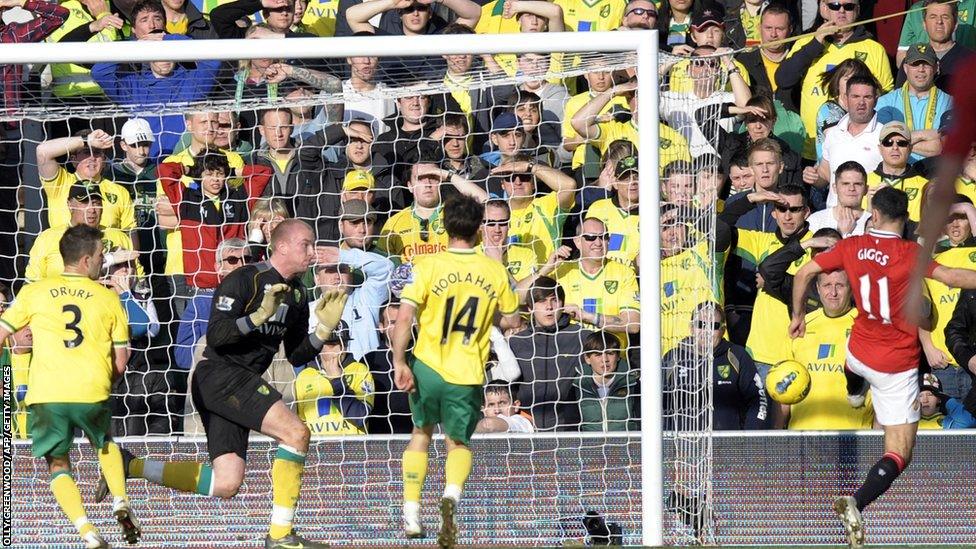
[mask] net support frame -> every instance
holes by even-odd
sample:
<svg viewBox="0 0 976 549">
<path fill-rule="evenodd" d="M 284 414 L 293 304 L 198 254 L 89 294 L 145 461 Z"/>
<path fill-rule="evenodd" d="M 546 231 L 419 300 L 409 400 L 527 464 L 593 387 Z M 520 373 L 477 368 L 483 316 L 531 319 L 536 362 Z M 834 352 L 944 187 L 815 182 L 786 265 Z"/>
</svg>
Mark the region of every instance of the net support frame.
<svg viewBox="0 0 976 549">
<path fill-rule="evenodd" d="M 318 38 L 292 38 L 274 41 L 273 56 L 287 58 L 373 56 L 378 57 L 423 56 L 476 53 L 483 54 L 514 54 L 537 51 L 574 53 L 636 51 L 639 82 L 637 93 L 640 108 L 638 113 L 639 145 L 640 199 L 646 211 L 657 212 L 660 206 L 657 181 L 658 165 L 658 31 L 591 32 L 581 41 L 579 33 L 522 33 L 515 41 L 505 34 L 453 35 L 448 41 L 437 35 Z M 663 545 L 663 454 L 661 353 L 659 217 L 642 218 L 640 267 L 642 303 L 641 322 L 642 371 L 641 380 L 641 457 L 642 542 L 646 547 Z M 233 40 L 151 41 L 128 41 L 86 43 L 83 48 L 67 48 L 61 43 L 5 44 L 0 51 L 0 64 L 131 62 L 170 61 L 181 62 L 199 60 L 205 51 L 206 58 L 226 61 L 267 58 L 270 53 L 268 40 Z"/>
</svg>

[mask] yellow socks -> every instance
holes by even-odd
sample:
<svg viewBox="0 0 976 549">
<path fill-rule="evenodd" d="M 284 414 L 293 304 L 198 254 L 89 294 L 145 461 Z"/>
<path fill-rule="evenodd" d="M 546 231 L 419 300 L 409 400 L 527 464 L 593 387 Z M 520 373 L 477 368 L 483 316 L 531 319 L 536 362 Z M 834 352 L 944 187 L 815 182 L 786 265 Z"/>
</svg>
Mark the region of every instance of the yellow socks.
<svg viewBox="0 0 976 549">
<path fill-rule="evenodd" d="M 80 492 L 69 471 L 64 470 L 53 473 L 50 485 L 53 495 L 64 513 L 78 530 L 82 538 L 86 538 L 91 533 L 97 533 L 96 529 L 88 520 Z"/>
<path fill-rule="evenodd" d="M 123 460 L 118 446 L 113 442 L 108 442 L 98 453 L 98 457 L 100 468 L 108 486 L 109 490 L 115 499 L 117 504 L 120 501 L 128 501 L 125 482 L 125 473 L 123 467 Z"/>
<path fill-rule="evenodd" d="M 444 496 L 459 501 L 465 483 L 472 470 L 473 457 L 470 448 L 463 446 L 459 446 L 448 452 L 445 465 L 446 483 L 444 492 Z"/>
<path fill-rule="evenodd" d="M 129 475 L 136 478 L 143 478 L 152 483 L 185 492 L 209 496 L 213 496 L 212 468 L 205 464 L 194 462 L 166 462 L 140 458 L 134 458 L 129 465 Z"/>
<path fill-rule="evenodd" d="M 428 454 L 425 452 L 407 450 L 403 452 L 402 463 L 402 470 L 404 501 L 406 508 L 408 503 L 415 503 L 418 509 L 421 499 L 421 495 L 427 471 L 428 461 Z"/>
<path fill-rule="evenodd" d="M 292 533 L 292 526 L 299 496 L 306 455 L 293 448 L 279 444 L 272 468 L 273 508 L 269 531 L 269 536 L 273 539 L 279 539 Z"/>
</svg>

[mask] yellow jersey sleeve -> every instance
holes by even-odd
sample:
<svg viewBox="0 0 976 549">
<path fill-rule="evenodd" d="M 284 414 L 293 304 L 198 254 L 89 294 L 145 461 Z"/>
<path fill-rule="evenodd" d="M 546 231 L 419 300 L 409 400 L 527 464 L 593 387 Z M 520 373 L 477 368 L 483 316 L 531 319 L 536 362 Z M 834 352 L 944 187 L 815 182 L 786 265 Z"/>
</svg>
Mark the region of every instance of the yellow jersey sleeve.
<svg viewBox="0 0 976 549">
<path fill-rule="evenodd" d="M 67 197 L 71 186 L 77 181 L 77 177 L 73 174 L 69 173 L 62 165 L 52 179 L 41 179 L 42 189 L 47 199 L 48 213 L 48 223 L 50 227 L 55 227 L 63 225 L 68 225 L 70 220 L 70 213 L 67 206 Z"/>
<path fill-rule="evenodd" d="M 127 347 L 129 342 L 130 333 L 127 315 L 121 301 L 116 297 L 112 299 L 106 295 L 105 304 L 111 319 L 111 327 L 110 334 L 112 341 L 113 347 Z"/>
<path fill-rule="evenodd" d="M 405 286 L 401 293 L 401 300 L 409 301 L 419 308 L 426 302 L 427 296 L 427 290 L 429 287 L 430 275 L 429 271 L 432 264 L 429 262 L 421 262 L 413 266 L 412 275 L 412 280 L 409 284 Z"/>
<path fill-rule="evenodd" d="M 619 306 L 619 310 L 629 310 L 640 311 L 640 291 L 638 282 L 636 276 L 633 271 L 626 267 L 625 270 L 621 270 L 620 281 L 621 300 Z"/>
</svg>

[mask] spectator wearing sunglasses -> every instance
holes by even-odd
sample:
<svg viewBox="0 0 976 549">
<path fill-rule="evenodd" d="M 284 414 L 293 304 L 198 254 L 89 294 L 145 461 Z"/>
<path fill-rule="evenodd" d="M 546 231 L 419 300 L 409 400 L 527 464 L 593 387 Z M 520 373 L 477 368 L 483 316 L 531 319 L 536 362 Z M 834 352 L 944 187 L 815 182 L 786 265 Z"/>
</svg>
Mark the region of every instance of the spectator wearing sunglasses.
<svg viewBox="0 0 976 549">
<path fill-rule="evenodd" d="M 640 333 L 640 295 L 635 271 L 628 266 L 611 260 L 607 257 L 607 245 L 609 238 L 604 222 L 595 218 L 586 218 L 579 227 L 574 243 L 579 251 L 579 260 L 564 261 L 556 270 L 555 278 L 565 292 L 565 312 L 588 329 L 595 330 L 599 329 L 612 333 L 620 342 L 622 348 L 629 349 L 629 335 Z"/>
<path fill-rule="evenodd" d="M 586 216 L 599 218 L 605 223 L 609 235 L 607 256 L 611 259 L 632 267 L 637 271 L 640 267 L 635 263 L 639 252 L 639 186 L 638 163 L 636 156 L 627 156 L 617 162 L 614 171 L 614 178 L 612 183 L 613 193 L 611 197 L 594 202 L 588 210 Z"/>
<path fill-rule="evenodd" d="M 647 0 L 632 0 L 626 5 L 623 19 L 620 26 L 617 30 L 652 30 L 656 27 L 658 12 L 654 3 Z"/>
<path fill-rule="evenodd" d="M 916 222 L 920 221 L 922 201 L 928 179 L 920 173 L 910 161 L 913 148 L 911 132 L 905 123 L 895 121 L 885 124 L 880 131 L 878 149 L 882 160 L 874 170 L 867 174 L 867 196 L 862 206 L 870 212 L 870 199 L 881 187 L 890 186 L 903 191 L 908 195 L 908 204 L 909 220 Z"/>
<path fill-rule="evenodd" d="M 814 35 L 797 41 L 776 72 L 776 83 L 780 91 L 792 95 L 792 104 L 799 105 L 799 110 L 807 136 L 803 153 L 804 157 L 811 160 L 815 158 L 816 117 L 821 105 L 828 99 L 820 82 L 820 75 L 830 67 L 838 65 L 845 59 L 854 58 L 862 59 L 885 92 L 893 87 L 893 79 L 890 63 L 883 45 L 876 41 L 862 25 L 850 27 L 858 18 L 860 11 L 858 0 L 821 0 L 819 6 L 820 15 L 826 20 L 816 31 Z"/>
<path fill-rule="evenodd" d="M 500 199 L 490 199 L 485 206 L 485 217 L 481 230 L 481 245 L 476 248 L 477 252 L 497 260 L 507 267 L 511 279 L 516 284 L 531 277 L 527 284 L 518 284 L 515 289 L 520 291 L 520 297 L 524 297 L 525 293 L 537 277 L 546 274 L 539 272 L 536 256 L 531 248 L 511 241 L 510 235 L 511 215 L 511 209 L 507 201 Z"/>
<path fill-rule="evenodd" d="M 666 419 L 683 418 L 678 426 L 666 420 L 665 429 L 696 428 L 708 421 L 709 408 L 701 405 L 701 394 L 707 388 L 702 385 L 711 379 L 713 399 L 711 422 L 714 430 L 744 430 L 767 429 L 769 425 L 768 398 L 752 358 L 746 349 L 725 339 L 726 324 L 722 308 L 716 302 L 706 301 L 699 304 L 693 313 L 691 325 L 693 333 L 663 358 L 663 366 L 666 401 L 664 407 Z M 709 367 L 708 354 L 713 355 L 711 376 L 704 370 Z"/>
<path fill-rule="evenodd" d="M 893 121 L 900 121 L 905 123 L 911 133 L 912 153 L 909 161 L 914 163 L 926 158 L 938 156 L 942 152 L 941 131 L 947 118 L 946 114 L 952 107 L 952 98 L 944 91 L 937 88 L 934 81 L 941 67 L 936 52 L 927 44 L 914 44 L 908 50 L 902 68 L 907 76 L 906 82 L 900 87 L 880 97 L 876 106 L 878 122 L 882 124 Z"/>
<path fill-rule="evenodd" d="M 200 355 L 195 350 L 197 344 L 206 332 L 214 294 L 213 289 L 198 292 L 188 303 L 180 320 L 174 351 L 175 362 L 177 367 L 184 370 L 190 370 L 194 363 L 194 356 Z M 250 262 L 253 258 L 247 253 L 248 247 L 247 242 L 240 238 L 232 238 L 223 241 L 218 245 L 215 256 L 216 260 L 213 267 L 219 282 L 232 272 Z"/>
</svg>

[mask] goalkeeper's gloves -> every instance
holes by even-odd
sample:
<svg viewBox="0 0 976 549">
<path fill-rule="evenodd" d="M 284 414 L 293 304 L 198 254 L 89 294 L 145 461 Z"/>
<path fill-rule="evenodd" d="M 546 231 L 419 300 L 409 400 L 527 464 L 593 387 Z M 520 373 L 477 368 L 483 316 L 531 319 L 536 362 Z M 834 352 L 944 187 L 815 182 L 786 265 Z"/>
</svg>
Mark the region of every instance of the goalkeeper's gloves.
<svg viewBox="0 0 976 549">
<path fill-rule="evenodd" d="M 339 324 L 348 295 L 344 290 L 338 289 L 332 289 L 325 292 L 316 305 L 315 312 L 318 322 L 315 332 L 316 337 L 322 341 L 326 341 L 330 339 L 332 333 Z"/>
<path fill-rule="evenodd" d="M 254 326 L 259 326 L 275 315 L 279 307 L 291 289 L 289 285 L 282 283 L 278 283 L 265 290 L 264 296 L 258 309 L 249 315 L 249 319 Z"/>
</svg>

